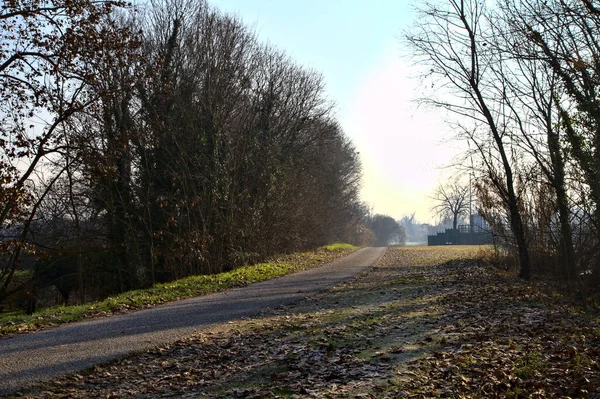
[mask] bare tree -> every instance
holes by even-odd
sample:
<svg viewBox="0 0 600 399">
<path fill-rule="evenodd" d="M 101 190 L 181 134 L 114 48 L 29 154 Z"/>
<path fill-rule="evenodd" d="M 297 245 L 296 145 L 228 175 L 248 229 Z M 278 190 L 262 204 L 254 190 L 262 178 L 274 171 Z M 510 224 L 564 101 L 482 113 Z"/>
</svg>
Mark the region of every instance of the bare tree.
<svg viewBox="0 0 600 399">
<path fill-rule="evenodd" d="M 543 122 L 547 135 L 548 154 L 546 164 L 539 162 L 542 170 L 555 190 L 561 232 L 560 247 L 562 268 L 571 281 L 577 275 L 577 264 L 571 228 L 574 202 L 569 199 L 569 192 L 576 198 L 589 198 L 597 207 L 600 202 L 600 165 L 598 161 L 600 137 L 600 109 L 597 102 L 598 82 L 597 78 L 600 52 L 598 33 L 600 29 L 600 16 L 592 2 L 584 1 L 580 2 L 563 0 L 549 1 L 530 0 L 518 2 L 506 0 L 502 4 L 510 52 L 519 64 L 528 68 L 525 74 L 532 90 L 523 98 L 529 98 Z M 585 192 L 567 186 L 569 162 L 576 165 L 570 172 L 572 181 L 583 178 L 587 185 Z M 600 222 L 597 211 L 587 216 L 596 231 L 600 230 Z M 588 207 L 579 204 L 580 211 Z"/>
<path fill-rule="evenodd" d="M 428 5 L 420 11 L 419 27 L 404 36 L 418 60 L 427 65 L 434 80 L 434 84 L 441 84 L 444 91 L 451 99 L 442 99 L 428 98 L 426 102 L 449 110 L 460 116 L 470 118 L 472 126 L 463 126 L 464 132 L 472 132 L 484 128 L 491 138 L 491 145 L 472 134 L 467 136 L 477 148 L 489 172 L 488 176 L 496 189 L 504 199 L 519 256 L 521 278 L 530 279 L 530 258 L 521 211 L 520 202 L 515 185 L 514 160 L 508 142 L 510 134 L 504 121 L 503 105 L 501 101 L 503 91 L 502 84 L 489 74 L 488 65 L 496 61 L 485 34 L 489 28 L 486 15 L 485 3 L 474 0 L 449 0 L 438 6 Z"/>
<path fill-rule="evenodd" d="M 359 218 L 355 214 L 361 168 L 355 150 L 331 115 L 331 105 L 325 98 L 322 76 L 297 65 L 283 52 L 257 43 L 256 38 L 236 18 L 223 14 L 203 3 L 173 0 L 155 6 L 147 29 L 148 57 L 157 66 L 140 90 L 143 120 L 148 138 L 136 144 L 140 159 L 140 192 L 148 204 L 144 214 L 144 228 L 147 232 L 152 269 L 162 270 L 168 275 L 180 265 L 197 264 L 196 272 L 216 272 L 233 267 L 245 259 L 257 259 L 279 251 L 289 251 L 317 246 L 342 237 Z M 183 254 L 191 254 L 184 260 L 179 257 Z"/>
<path fill-rule="evenodd" d="M 499 81 L 505 82 L 502 101 L 505 105 L 506 121 L 512 128 L 514 144 L 522 150 L 519 162 L 522 170 L 529 170 L 521 180 L 522 190 L 521 198 L 527 197 L 526 190 L 532 190 L 528 205 L 524 208 L 546 210 L 542 213 L 558 214 L 557 230 L 549 215 L 545 216 L 546 224 L 532 214 L 528 215 L 530 227 L 528 234 L 532 240 L 534 235 L 538 236 L 537 248 L 547 246 L 541 242 L 547 242 L 558 231 L 557 248 L 560 254 L 562 272 L 571 279 L 575 276 L 576 265 L 571 224 L 571 208 L 567 183 L 567 154 L 564 147 L 564 133 L 561 123 L 560 109 L 556 104 L 556 95 L 562 91 L 559 77 L 549 66 L 539 61 L 535 44 L 514 24 L 525 16 L 514 1 L 505 1 L 496 13 L 492 13 L 492 34 L 489 44 L 501 56 L 498 63 L 488 66 Z M 541 199 L 548 197 L 548 189 L 539 185 L 549 185 L 552 189 L 555 203 L 548 208 L 548 202 Z M 538 202 L 546 205 L 540 207 Z"/>
<path fill-rule="evenodd" d="M 118 3 L 75 0 L 44 11 L 44 15 L 57 16 L 57 31 L 43 29 L 25 40 L 5 40 L 12 45 L 50 35 L 43 43 L 48 58 L 19 51 L 0 59 L 0 81 L 9 79 L 1 73 L 15 65 L 12 91 L 2 85 L 0 91 L 25 102 L 22 109 L 43 109 L 56 119 L 29 142 L 4 140 L 26 123 L 27 115 L 19 120 L 20 125 L 1 125 L 2 160 L 14 168 L 0 169 L 0 228 L 9 220 L 31 220 L 40 207 L 39 218 L 65 230 L 61 239 L 47 245 L 50 258 L 43 266 L 49 276 L 70 274 L 70 288 L 79 287 L 81 301 L 85 300 L 86 281 L 95 281 L 97 294 L 121 291 L 189 275 L 219 272 L 278 253 L 317 247 L 335 241 L 370 238 L 368 229 L 359 232 L 364 216 L 358 198 L 361 171 L 357 152 L 331 113 L 332 106 L 325 96 L 323 77 L 294 63 L 284 52 L 262 45 L 240 19 L 220 12 L 201 0 L 153 0 L 135 25 L 123 24 L 109 10 Z M 64 91 L 41 104 L 36 103 L 37 83 L 50 82 L 49 94 Z M 31 71 L 29 86 L 19 87 L 18 69 L 29 64 L 41 68 Z M 38 182 L 31 178 L 43 161 L 53 166 Z M 61 39 L 61 28 L 75 28 L 76 44 Z M 16 161 L 27 158 L 34 166 L 25 175 L 16 166 Z M 14 266 L 0 269 L 0 284 L 8 284 Z M 1 102 L 0 116 L 9 118 L 10 101 Z M 54 71 L 54 62 L 68 61 L 68 82 L 66 69 Z M 18 238 L 23 246 L 27 240 L 27 227 Z M 39 79 L 48 68 L 53 72 L 47 79 Z M 95 18 L 96 5 L 105 11 Z M 81 250 L 86 246 L 95 251 L 92 255 Z M 20 98 L 24 90 L 34 97 Z M 64 60 L 58 44 L 65 45 Z M 0 22 L 11 17 L 2 13 Z M 142 29 L 141 36 L 129 34 Z M 6 44 L 0 51 L 5 56 Z"/>
<path fill-rule="evenodd" d="M 437 203 L 432 210 L 434 212 L 441 218 L 448 218 L 452 220 L 453 229 L 457 229 L 459 217 L 469 216 L 470 202 L 470 189 L 468 185 L 461 184 L 457 181 L 449 184 L 439 186 L 432 197 Z"/>
</svg>

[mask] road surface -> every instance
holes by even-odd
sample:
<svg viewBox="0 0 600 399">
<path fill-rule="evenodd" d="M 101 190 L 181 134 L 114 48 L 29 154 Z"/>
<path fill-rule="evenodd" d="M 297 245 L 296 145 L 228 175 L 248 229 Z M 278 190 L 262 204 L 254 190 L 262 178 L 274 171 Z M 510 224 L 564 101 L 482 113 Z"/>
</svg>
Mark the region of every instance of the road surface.
<svg viewBox="0 0 600 399">
<path fill-rule="evenodd" d="M 117 316 L 89 320 L 65 325 L 52 329 L 0 340 L 0 395 L 10 394 L 32 385 L 65 374 L 75 372 L 122 357 L 128 354 L 173 342 L 214 325 L 257 315 L 264 310 L 291 303 L 336 285 L 373 266 L 384 253 L 385 248 L 363 248 L 325 266 L 244 287 L 171 303 L 140 311 Z"/>
</svg>

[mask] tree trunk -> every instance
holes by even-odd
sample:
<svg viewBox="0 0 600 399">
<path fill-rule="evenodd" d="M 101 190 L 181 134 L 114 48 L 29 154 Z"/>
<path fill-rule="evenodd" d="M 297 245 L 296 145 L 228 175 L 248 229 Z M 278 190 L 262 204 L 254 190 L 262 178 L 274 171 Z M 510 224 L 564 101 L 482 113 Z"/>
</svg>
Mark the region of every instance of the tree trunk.
<svg viewBox="0 0 600 399">
<path fill-rule="evenodd" d="M 476 37 L 471 25 L 464 12 L 464 5 L 462 0 L 457 10 L 464 27 L 468 34 L 470 45 L 471 64 L 468 76 L 468 83 L 472 90 L 477 103 L 490 129 L 498 151 L 500 155 L 505 174 L 506 180 L 507 205 L 510 215 L 511 229 L 514 235 L 518 249 L 520 268 L 520 277 L 529 280 L 531 276 L 531 268 L 528 244 L 525 235 L 521 214 L 519 208 L 519 201 L 514 189 L 514 181 L 513 172 L 502 139 L 499 129 L 493 116 L 481 91 L 479 84 L 479 79 L 480 73 Z"/>
<path fill-rule="evenodd" d="M 528 245 L 519 207 L 519 201 L 514 188 L 514 181 L 513 172 L 499 131 L 496 124 L 494 117 L 489 109 L 476 81 L 472 77 L 470 84 L 479 103 L 484 116 L 492 133 L 498 151 L 500 155 L 506 178 L 505 183 L 507 198 L 507 203 L 510 216 L 511 229 L 514 235 L 518 250 L 520 267 L 520 272 L 519 276 L 524 279 L 529 280 L 531 276 L 531 268 Z M 473 38 L 473 48 L 475 46 Z"/>
<path fill-rule="evenodd" d="M 548 122 L 548 145 L 552 167 L 554 174 L 552 181 L 557 198 L 557 205 L 559 214 L 561 267 L 568 280 L 571 281 L 575 278 L 576 271 L 575 256 L 572 229 L 570 222 L 570 211 L 568 201 L 568 197 L 565 184 L 565 172 L 564 161 L 560 146 L 560 138 L 558 133 L 554 132 L 553 127 Z"/>
</svg>

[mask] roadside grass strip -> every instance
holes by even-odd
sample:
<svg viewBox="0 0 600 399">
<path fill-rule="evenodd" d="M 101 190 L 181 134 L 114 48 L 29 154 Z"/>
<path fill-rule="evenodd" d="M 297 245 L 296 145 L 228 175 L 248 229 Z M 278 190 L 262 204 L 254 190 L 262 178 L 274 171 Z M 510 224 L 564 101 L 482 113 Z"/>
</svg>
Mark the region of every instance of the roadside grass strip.
<svg viewBox="0 0 600 399">
<path fill-rule="evenodd" d="M 150 288 L 130 291 L 107 298 L 101 301 L 80 305 L 54 307 L 43 309 L 30 315 L 20 312 L 13 312 L 0 314 L 0 337 L 34 331 L 84 319 L 128 312 L 182 299 L 204 295 L 250 284 L 298 272 L 326 264 L 346 255 L 359 248 L 348 244 L 337 243 L 325 246 L 313 251 L 289 254 L 273 257 L 269 262 L 241 267 L 229 272 L 211 275 L 202 275 L 192 276 L 167 283 L 157 284 Z"/>
</svg>

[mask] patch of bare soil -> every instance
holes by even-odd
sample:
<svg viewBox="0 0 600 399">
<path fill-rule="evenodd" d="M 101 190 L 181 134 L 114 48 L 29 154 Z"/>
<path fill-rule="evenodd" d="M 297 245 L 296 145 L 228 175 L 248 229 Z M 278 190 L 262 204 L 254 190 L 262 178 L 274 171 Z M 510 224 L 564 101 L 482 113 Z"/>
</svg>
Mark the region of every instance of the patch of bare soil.
<svg viewBox="0 0 600 399">
<path fill-rule="evenodd" d="M 486 265 L 478 247 L 413 248 L 388 249 L 377 267 L 350 282 L 291 306 L 267 312 L 263 316 L 219 327 L 173 344 L 57 380 L 25 395 L 29 397 L 118 398 L 124 397 L 243 398 L 283 397 L 290 398 L 340 398 L 345 397 L 380 398 L 418 398 L 441 397 L 461 398 L 518 397 L 600 397 L 600 327 L 597 319 L 584 314 L 561 298 Z"/>
</svg>

